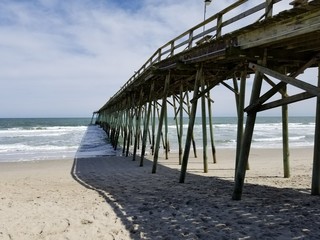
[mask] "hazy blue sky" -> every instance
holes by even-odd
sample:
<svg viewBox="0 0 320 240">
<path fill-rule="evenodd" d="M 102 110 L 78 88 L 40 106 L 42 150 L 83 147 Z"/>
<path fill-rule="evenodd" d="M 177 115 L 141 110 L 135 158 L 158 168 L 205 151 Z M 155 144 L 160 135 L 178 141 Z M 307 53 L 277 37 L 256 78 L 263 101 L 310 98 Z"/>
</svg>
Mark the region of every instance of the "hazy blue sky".
<svg viewBox="0 0 320 240">
<path fill-rule="evenodd" d="M 181 1 L 173 0 L 128 0 L 122 1 L 112 0 L 0 0 L 0 80 L 1 84 L 0 105 L 0 117 L 66 117 L 91 116 L 92 112 L 100 108 L 133 74 L 161 45 L 203 20 L 203 0 L 185 0 Z M 234 96 L 220 85 L 213 92 L 215 114 L 219 116 L 235 115 Z M 314 100 L 290 106 L 291 115 L 313 115 L 314 107 Z M 212 4 L 207 8 L 207 16 L 212 15 L 235 1 L 229 0 L 213 0 Z M 313 84 L 317 76 L 314 70 L 305 76 Z M 278 5 L 276 11 L 280 11 L 284 8 L 288 8 L 289 0 Z M 274 116 L 279 110 L 267 113 Z"/>
</svg>

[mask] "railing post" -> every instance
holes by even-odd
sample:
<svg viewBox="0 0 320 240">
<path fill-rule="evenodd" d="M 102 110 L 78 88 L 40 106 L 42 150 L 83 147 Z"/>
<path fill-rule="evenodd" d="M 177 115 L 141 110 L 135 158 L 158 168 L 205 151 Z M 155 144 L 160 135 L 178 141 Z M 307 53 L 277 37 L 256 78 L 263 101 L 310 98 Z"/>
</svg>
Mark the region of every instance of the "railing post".
<svg viewBox="0 0 320 240">
<path fill-rule="evenodd" d="M 273 0 L 266 0 L 266 8 L 265 10 L 266 18 L 269 18 L 273 16 Z"/>
<path fill-rule="evenodd" d="M 219 14 L 217 20 L 217 25 L 216 36 L 217 38 L 221 36 L 222 34 L 222 19 L 223 15 L 221 14 Z"/>
<path fill-rule="evenodd" d="M 174 41 L 172 41 L 171 44 L 170 56 L 173 56 L 174 54 L 174 50 L 175 46 L 174 45 Z"/>
<path fill-rule="evenodd" d="M 193 44 L 193 31 L 190 31 L 189 34 L 189 40 L 188 45 L 188 49 L 192 48 Z"/>
<path fill-rule="evenodd" d="M 158 57 L 157 61 L 160 62 L 161 60 L 162 53 L 162 49 L 160 48 L 159 47 L 158 53 Z"/>
</svg>

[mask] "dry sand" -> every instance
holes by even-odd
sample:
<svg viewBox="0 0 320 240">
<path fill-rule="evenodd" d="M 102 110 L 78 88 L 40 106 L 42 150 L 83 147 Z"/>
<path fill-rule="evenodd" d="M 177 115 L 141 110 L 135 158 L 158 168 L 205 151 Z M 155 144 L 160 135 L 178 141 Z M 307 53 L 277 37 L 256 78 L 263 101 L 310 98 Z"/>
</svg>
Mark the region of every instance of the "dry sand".
<svg viewBox="0 0 320 240">
<path fill-rule="evenodd" d="M 246 180 L 242 200 L 237 202 L 230 199 L 233 191 L 234 159 L 234 150 L 218 150 L 217 156 L 218 164 L 209 163 L 209 173 L 202 173 L 202 158 L 190 158 L 185 184 L 179 184 L 179 167 L 176 156 L 172 153 L 169 160 L 160 159 L 156 174 L 151 174 L 152 161 L 145 160 L 145 167 L 139 167 L 139 160 L 134 162 L 131 157 L 105 157 L 71 160 L 12 163 L 0 163 L 0 239 L 178 239 L 320 239 L 320 196 L 311 196 L 310 192 L 313 150 L 306 149 L 291 149 L 291 179 L 283 179 L 282 156 L 281 150 L 271 149 L 251 150 L 250 165 L 251 170 L 247 171 Z"/>
</svg>

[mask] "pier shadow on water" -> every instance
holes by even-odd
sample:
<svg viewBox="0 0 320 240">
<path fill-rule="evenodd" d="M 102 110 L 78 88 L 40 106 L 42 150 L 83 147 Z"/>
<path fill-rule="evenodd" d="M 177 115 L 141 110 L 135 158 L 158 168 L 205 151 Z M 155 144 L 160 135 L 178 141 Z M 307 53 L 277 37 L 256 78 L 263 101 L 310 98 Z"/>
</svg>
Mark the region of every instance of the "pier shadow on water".
<svg viewBox="0 0 320 240">
<path fill-rule="evenodd" d="M 138 161 L 132 161 L 132 157 L 112 156 L 101 156 L 99 157 L 75 158 L 72 175 L 76 181 L 85 186 L 98 192 L 113 209 L 130 233 L 131 239 L 281 239 L 320 239 L 320 202 L 318 196 L 311 196 L 308 189 L 283 189 L 267 186 L 251 184 L 245 184 L 243 196 L 241 201 L 235 201 L 231 200 L 234 184 L 231 180 L 188 173 L 185 184 L 178 183 L 180 171 L 158 164 L 157 174 L 151 174 L 152 162 L 146 159 L 143 167 L 139 167 Z"/>
</svg>

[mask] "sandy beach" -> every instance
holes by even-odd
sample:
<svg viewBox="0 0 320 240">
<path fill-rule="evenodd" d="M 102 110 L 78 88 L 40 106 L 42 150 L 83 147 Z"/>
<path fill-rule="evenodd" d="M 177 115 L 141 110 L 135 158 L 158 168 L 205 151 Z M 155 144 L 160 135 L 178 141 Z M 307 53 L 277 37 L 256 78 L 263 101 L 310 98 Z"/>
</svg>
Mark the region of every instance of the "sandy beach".
<svg viewBox="0 0 320 240">
<path fill-rule="evenodd" d="M 133 162 L 131 157 L 104 157 L 49 161 L 40 161 L 0 164 L 0 239 L 320 239 L 320 205 L 319 196 L 310 196 L 313 151 L 310 147 L 309 148 L 291 149 L 291 178 L 283 179 L 282 154 L 281 149 L 252 150 L 250 157 L 250 168 L 247 172 L 242 200 L 237 202 L 230 199 L 233 191 L 234 159 L 234 150 L 217 149 L 217 164 L 209 163 L 209 173 L 203 173 L 203 169 L 201 155 L 196 158 L 190 157 L 185 184 L 179 184 L 179 167 L 176 154 L 171 154 L 169 160 L 160 159 L 156 174 L 151 174 L 152 161 L 146 160 L 143 168 L 139 166 L 139 160 Z"/>
</svg>

